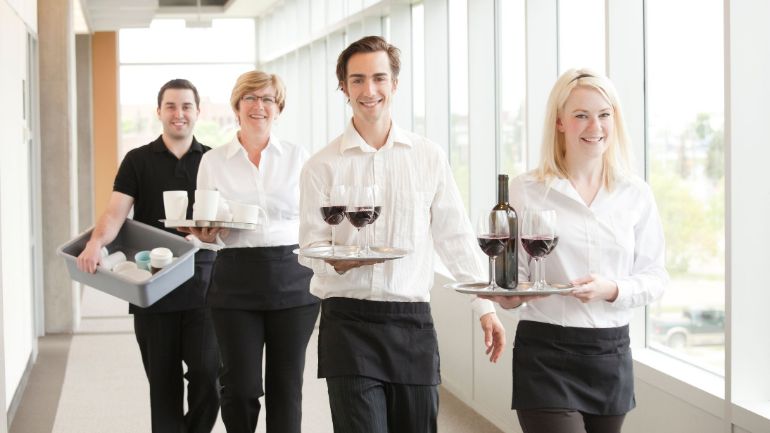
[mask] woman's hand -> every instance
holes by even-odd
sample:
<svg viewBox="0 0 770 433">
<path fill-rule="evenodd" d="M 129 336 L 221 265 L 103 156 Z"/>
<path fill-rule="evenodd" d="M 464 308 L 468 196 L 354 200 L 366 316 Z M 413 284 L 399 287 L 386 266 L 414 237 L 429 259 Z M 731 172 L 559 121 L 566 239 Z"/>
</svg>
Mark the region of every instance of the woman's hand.
<svg viewBox="0 0 770 433">
<path fill-rule="evenodd" d="M 197 237 L 200 241 L 208 243 L 212 243 L 216 242 L 217 235 L 222 229 L 217 227 L 209 228 L 208 227 L 198 228 L 194 227 L 184 228 L 179 227 L 178 231 L 192 234 Z"/>
<path fill-rule="evenodd" d="M 612 303 L 618 296 L 618 288 L 616 282 L 605 278 L 597 274 L 591 274 L 577 279 L 571 282 L 575 288 L 567 294 L 575 297 L 584 303 L 590 302 L 596 300 L 604 300 Z"/>
<path fill-rule="evenodd" d="M 526 302 L 530 302 L 534 300 L 544 298 L 549 295 L 527 296 L 521 296 L 483 295 L 478 295 L 479 298 L 490 300 L 494 302 L 499 304 L 503 309 L 511 309 L 518 308 Z"/>
<path fill-rule="evenodd" d="M 326 260 L 326 264 L 327 263 L 332 266 L 339 275 L 342 275 L 348 271 L 352 269 L 357 268 L 363 266 L 371 265 L 379 263 L 383 263 L 385 259 L 380 260 L 364 261 L 352 259 L 353 260 Z"/>
</svg>

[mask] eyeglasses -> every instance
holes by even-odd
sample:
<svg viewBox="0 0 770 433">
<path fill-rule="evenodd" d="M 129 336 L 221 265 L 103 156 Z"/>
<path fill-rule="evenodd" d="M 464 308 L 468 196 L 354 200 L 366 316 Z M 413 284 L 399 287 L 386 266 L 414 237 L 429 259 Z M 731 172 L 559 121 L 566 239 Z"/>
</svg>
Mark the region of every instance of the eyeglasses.
<svg viewBox="0 0 770 433">
<path fill-rule="evenodd" d="M 272 105 L 276 103 L 276 97 L 268 95 L 266 96 L 258 96 L 249 94 L 242 97 L 241 100 L 243 102 L 250 105 L 256 104 L 257 100 L 261 100 L 263 105 Z"/>
</svg>

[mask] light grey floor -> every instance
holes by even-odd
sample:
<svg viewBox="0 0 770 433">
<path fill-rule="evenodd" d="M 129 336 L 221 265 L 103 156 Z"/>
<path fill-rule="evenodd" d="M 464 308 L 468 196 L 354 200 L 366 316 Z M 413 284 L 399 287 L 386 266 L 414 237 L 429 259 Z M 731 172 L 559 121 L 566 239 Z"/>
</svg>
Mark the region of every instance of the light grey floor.
<svg viewBox="0 0 770 433">
<path fill-rule="evenodd" d="M 124 302 L 87 287 L 84 291 L 82 306 L 83 320 L 79 331 L 73 335 L 56 335 L 43 337 L 40 341 L 40 353 L 37 362 L 30 375 L 28 386 L 10 429 L 10 433 L 131 433 L 150 432 L 149 415 L 148 388 L 132 327 L 132 322 Z M 332 428 L 325 382 L 316 378 L 316 333 L 308 346 L 303 403 L 303 433 L 332 433 Z M 440 398 L 439 431 L 446 433 L 501 433 L 498 429 L 442 388 Z M 219 420 L 213 432 L 224 433 L 225 429 Z M 257 432 L 264 433 L 264 419 L 259 420 Z"/>
</svg>

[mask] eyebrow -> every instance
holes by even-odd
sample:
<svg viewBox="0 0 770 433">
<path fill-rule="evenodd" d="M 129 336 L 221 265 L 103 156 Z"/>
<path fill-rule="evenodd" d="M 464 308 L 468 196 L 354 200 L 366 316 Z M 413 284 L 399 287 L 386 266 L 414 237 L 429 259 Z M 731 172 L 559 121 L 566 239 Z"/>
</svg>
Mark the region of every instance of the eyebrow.
<svg viewBox="0 0 770 433">
<path fill-rule="evenodd" d="M 348 78 L 364 78 L 367 76 L 364 74 L 350 74 L 349 73 Z M 381 73 L 376 73 L 371 76 L 373 77 L 386 77 L 390 74 L 383 72 L 379 72 Z"/>
<path fill-rule="evenodd" d="M 572 113 L 581 112 L 589 112 L 590 110 L 582 108 L 578 108 L 573 110 L 572 109 Z M 610 106 L 608 106 L 608 107 L 600 109 L 599 112 L 610 111 L 612 111 L 612 107 Z"/>
</svg>

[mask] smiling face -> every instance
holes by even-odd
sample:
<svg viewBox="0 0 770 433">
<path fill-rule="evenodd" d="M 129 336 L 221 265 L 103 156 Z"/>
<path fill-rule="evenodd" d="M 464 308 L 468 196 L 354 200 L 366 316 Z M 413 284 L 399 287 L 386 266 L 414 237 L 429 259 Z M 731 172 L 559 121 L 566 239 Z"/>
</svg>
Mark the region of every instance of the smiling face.
<svg viewBox="0 0 770 433">
<path fill-rule="evenodd" d="M 193 134 L 193 130 L 199 114 L 199 110 L 195 102 L 195 95 L 191 89 L 179 89 L 172 88 L 164 90 L 160 106 L 157 110 L 158 117 L 162 124 L 164 135 L 173 140 L 182 140 L 190 138 Z"/>
<path fill-rule="evenodd" d="M 564 135 L 565 155 L 595 158 L 600 158 L 608 148 L 608 141 L 613 137 L 614 121 L 614 111 L 611 105 L 598 90 L 590 87 L 576 87 L 571 92 L 558 116 L 556 129 Z"/>
<path fill-rule="evenodd" d="M 269 134 L 274 120 L 278 117 L 280 110 L 276 101 L 276 89 L 270 85 L 260 89 L 246 93 L 241 97 L 237 113 L 236 113 L 241 129 L 248 132 L 264 133 Z"/>
<path fill-rule="evenodd" d="M 342 90 L 348 98 L 353 112 L 354 122 L 377 123 L 383 121 L 390 122 L 390 108 L 391 98 L 396 93 L 397 81 L 393 79 L 388 56 L 385 51 L 356 53 L 348 59 L 346 80 L 342 84 Z"/>
</svg>

